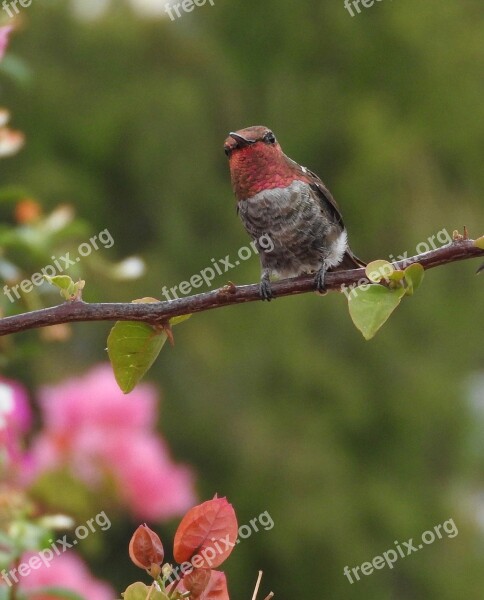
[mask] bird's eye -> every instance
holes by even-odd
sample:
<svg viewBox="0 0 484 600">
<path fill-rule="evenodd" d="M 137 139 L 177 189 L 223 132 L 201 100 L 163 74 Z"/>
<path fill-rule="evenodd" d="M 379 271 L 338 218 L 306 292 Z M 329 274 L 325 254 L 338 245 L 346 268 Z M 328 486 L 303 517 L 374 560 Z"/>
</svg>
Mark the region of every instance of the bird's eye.
<svg viewBox="0 0 484 600">
<path fill-rule="evenodd" d="M 274 134 L 270 131 L 264 135 L 264 142 L 268 143 L 269 144 L 274 144 L 276 141 Z"/>
</svg>

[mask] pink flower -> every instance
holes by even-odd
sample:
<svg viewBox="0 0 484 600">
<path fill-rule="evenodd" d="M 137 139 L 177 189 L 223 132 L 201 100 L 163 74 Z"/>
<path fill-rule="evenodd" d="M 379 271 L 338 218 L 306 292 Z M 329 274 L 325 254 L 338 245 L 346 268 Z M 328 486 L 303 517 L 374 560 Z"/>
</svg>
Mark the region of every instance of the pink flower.
<svg viewBox="0 0 484 600">
<path fill-rule="evenodd" d="M 93 489 L 99 488 L 108 476 L 115 481 L 119 496 L 137 518 L 149 520 L 165 519 L 182 513 L 194 503 L 192 475 L 188 468 L 175 465 L 172 461 L 165 443 L 155 432 L 157 417 L 157 397 L 155 389 L 150 385 L 140 385 L 127 397 L 119 390 L 109 365 L 102 365 L 94 368 L 83 377 L 74 378 L 55 386 L 45 388 L 40 395 L 40 404 L 43 417 L 44 429 L 33 442 L 31 454 L 35 475 L 65 467 Z"/>
<path fill-rule="evenodd" d="M 169 458 L 169 454 L 164 441 L 154 436 L 139 435 L 128 438 L 111 439 L 107 444 L 105 439 L 105 458 L 113 466 L 113 470 L 118 481 L 120 492 L 124 500 L 138 519 L 151 521 L 165 519 L 181 514 L 193 504 L 195 500 L 192 484 L 192 475 L 188 469 L 174 465 Z"/>
<path fill-rule="evenodd" d="M 0 378 L 0 450 L 3 446 L 6 452 L 6 458 L 7 464 L 19 462 L 24 458 L 21 450 L 22 444 L 22 437 L 30 429 L 32 417 L 26 390 L 22 385 L 12 380 Z"/>
<path fill-rule="evenodd" d="M 70 591 L 78 593 L 81 597 L 91 600 L 115 600 L 116 595 L 109 585 L 93 578 L 84 562 L 74 552 L 70 551 L 53 558 L 47 565 L 41 564 L 40 568 L 31 569 L 29 574 L 20 579 L 20 589 L 29 591 L 49 587 L 65 588 Z M 46 594 L 35 594 L 35 600 L 55 600 L 58 596 Z M 30 553 L 22 557 L 22 563 L 29 565 L 29 560 L 38 555 Z M 38 566 L 39 562 L 32 560 L 30 564 Z"/>
<path fill-rule="evenodd" d="M 11 26 L 2 26 L 4 27 L 0 27 L 0 59 L 1 61 L 5 53 L 7 46 L 8 46 L 9 36 L 14 27 Z"/>
</svg>

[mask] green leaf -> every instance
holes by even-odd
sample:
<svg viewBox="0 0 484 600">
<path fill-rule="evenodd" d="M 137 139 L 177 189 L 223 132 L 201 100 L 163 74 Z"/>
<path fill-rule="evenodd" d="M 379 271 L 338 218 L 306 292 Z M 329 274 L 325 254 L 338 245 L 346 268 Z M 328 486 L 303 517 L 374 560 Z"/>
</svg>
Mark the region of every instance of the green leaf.
<svg viewBox="0 0 484 600">
<path fill-rule="evenodd" d="M 60 295 L 66 300 L 72 301 L 75 300 L 80 299 L 82 289 L 84 288 L 85 282 L 81 280 L 75 283 L 74 282 L 71 277 L 64 275 L 50 277 L 44 274 L 44 278 L 51 284 L 59 288 L 60 290 Z"/>
<path fill-rule="evenodd" d="M 414 263 L 405 269 L 405 278 L 407 285 L 405 292 L 408 295 L 413 295 L 420 285 L 424 277 L 424 269 L 421 264 Z"/>
<path fill-rule="evenodd" d="M 45 279 L 51 284 L 57 287 L 61 290 L 68 290 L 73 288 L 74 283 L 71 277 L 67 276 L 55 276 L 51 277 L 44 274 Z"/>
<path fill-rule="evenodd" d="M 355 325 L 362 333 L 366 340 L 371 339 L 386 321 L 399 304 L 405 292 L 405 288 L 390 289 L 380 285 L 371 285 L 367 284 L 354 289 L 355 293 L 350 295 L 348 299 L 349 309 L 350 315 Z"/>
<path fill-rule="evenodd" d="M 28 594 L 28 598 L 34 600 L 38 597 L 40 598 L 51 597 L 63 599 L 68 600 L 87 600 L 86 597 L 80 595 L 70 590 L 60 587 L 43 587 L 33 590 L 29 590 Z"/>
<path fill-rule="evenodd" d="M 20 553 L 31 550 L 40 550 L 44 545 L 45 547 L 48 537 L 48 530 L 44 527 L 38 525 L 38 524 L 29 522 L 25 520 L 16 520 L 10 523 L 9 532 L 10 539 L 16 551 Z"/>
<path fill-rule="evenodd" d="M 389 276 L 389 280 L 397 283 L 403 280 L 405 276 L 405 272 L 401 270 L 396 270 Z"/>
<path fill-rule="evenodd" d="M 9 204 L 14 205 L 23 198 L 29 197 L 33 194 L 27 189 L 16 185 L 9 186 L 3 186 L 0 190 L 0 204 L 8 203 Z"/>
<path fill-rule="evenodd" d="M 150 368 L 158 356 L 167 339 L 172 336 L 170 326 L 180 323 L 188 319 L 192 315 L 184 315 L 168 320 L 168 326 L 156 328 L 142 322 L 130 321 L 116 323 L 109 334 L 107 345 L 108 354 L 111 362 L 116 380 L 122 391 L 126 394 L 132 391 L 137 384 Z"/>
<path fill-rule="evenodd" d="M 481 237 L 475 240 L 474 245 L 479 248 L 484 250 L 484 236 Z"/>
<path fill-rule="evenodd" d="M 35 497 L 42 505 L 49 506 L 53 505 L 62 506 L 65 511 L 79 520 L 83 520 L 93 514 L 96 509 L 98 498 L 95 497 L 94 492 L 83 483 L 79 478 L 72 474 L 67 466 L 45 471 L 37 477 L 29 489 Z M 100 488 L 104 492 L 104 488 Z"/>
<path fill-rule="evenodd" d="M 121 594 L 124 600 L 145 600 L 149 597 L 150 600 L 168 600 L 168 596 L 158 590 L 154 589 L 140 582 L 136 582 L 128 587 L 125 592 Z"/>
<path fill-rule="evenodd" d="M 22 85 L 27 84 L 32 80 L 32 71 L 26 62 L 21 58 L 16 55 L 9 53 L 3 58 L 0 71 L 8 75 Z"/>
<path fill-rule="evenodd" d="M 371 262 L 366 266 L 365 271 L 366 275 L 371 282 L 375 283 L 379 283 L 383 279 L 388 279 L 393 273 L 395 269 L 392 264 L 385 260 L 376 260 Z"/>
<path fill-rule="evenodd" d="M 9 600 L 10 594 L 10 588 L 9 588 L 6 586 L 0 586 L 0 600 Z"/>
<path fill-rule="evenodd" d="M 166 322 L 154 327 L 142 322 L 133 321 L 117 322 L 109 334 L 107 344 L 108 353 L 113 369 L 116 380 L 121 390 L 126 394 L 132 391 L 137 384 L 150 368 L 158 356 L 168 338 L 173 345 L 174 341 L 171 326 L 186 321 L 192 315 L 181 315 L 170 319 Z M 159 303 L 156 298 L 146 297 L 132 301 L 134 303 Z"/>
<path fill-rule="evenodd" d="M 107 346 L 108 353 L 118 385 L 125 394 L 130 393 L 150 368 L 159 354 L 168 337 L 164 331 L 157 331 L 147 323 L 126 321 L 127 322 L 117 322 L 112 329 L 108 337 Z"/>
<path fill-rule="evenodd" d="M 190 314 L 186 315 L 183 315 L 171 318 L 169 321 L 170 325 L 176 325 L 181 323 L 189 319 L 192 315 Z"/>
</svg>

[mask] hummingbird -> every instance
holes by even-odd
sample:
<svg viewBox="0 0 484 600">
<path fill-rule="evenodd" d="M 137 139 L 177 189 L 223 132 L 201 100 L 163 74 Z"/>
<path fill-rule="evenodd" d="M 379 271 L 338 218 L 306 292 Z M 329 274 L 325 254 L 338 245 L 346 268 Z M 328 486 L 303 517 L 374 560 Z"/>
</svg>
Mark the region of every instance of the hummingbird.
<svg viewBox="0 0 484 600">
<path fill-rule="evenodd" d="M 325 276 L 328 271 L 356 269 L 367 265 L 354 255 L 348 244 L 347 234 L 339 208 L 329 190 L 317 175 L 305 167 L 300 165 L 284 154 L 273 132 L 265 126 L 252 126 L 228 134 L 224 144 L 224 149 L 229 161 L 233 189 L 237 200 L 237 211 L 246 230 L 253 239 L 258 250 L 261 264 L 260 293 L 262 299 L 270 301 L 273 296 L 271 285 L 271 276 L 285 278 L 314 273 L 315 290 L 325 292 Z M 270 245 L 259 241 L 268 237 L 272 240 Z"/>
</svg>

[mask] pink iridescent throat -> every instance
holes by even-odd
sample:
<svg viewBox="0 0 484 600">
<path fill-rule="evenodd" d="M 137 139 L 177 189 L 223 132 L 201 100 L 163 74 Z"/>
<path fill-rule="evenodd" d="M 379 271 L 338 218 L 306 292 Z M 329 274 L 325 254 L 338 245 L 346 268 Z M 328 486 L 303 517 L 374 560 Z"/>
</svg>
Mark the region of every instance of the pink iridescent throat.
<svg viewBox="0 0 484 600">
<path fill-rule="evenodd" d="M 257 142 L 256 144 L 235 150 L 230 159 L 230 167 L 234 191 L 239 200 L 251 197 L 266 189 L 283 188 L 287 187 L 295 180 L 310 182 L 308 178 L 293 165 L 282 152 L 279 146 L 268 146 L 262 142 Z"/>
</svg>

